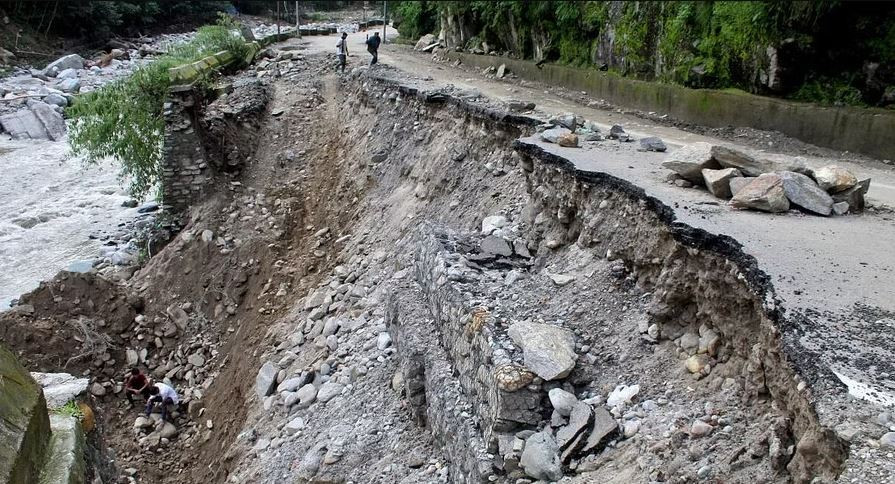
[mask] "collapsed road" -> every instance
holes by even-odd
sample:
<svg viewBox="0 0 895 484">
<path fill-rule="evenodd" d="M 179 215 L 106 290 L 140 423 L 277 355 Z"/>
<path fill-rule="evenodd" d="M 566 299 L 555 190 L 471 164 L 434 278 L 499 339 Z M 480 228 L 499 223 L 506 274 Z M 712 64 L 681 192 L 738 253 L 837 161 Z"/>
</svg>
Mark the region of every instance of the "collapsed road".
<svg viewBox="0 0 895 484">
<path fill-rule="evenodd" d="M 793 210 L 778 214 L 736 210 L 701 189 L 670 185 L 661 163 L 669 155 L 609 137 L 570 148 L 543 141 L 536 128 L 559 112 L 512 112 L 507 103 L 482 93 L 503 88 L 499 83 L 474 80 L 477 92 L 444 81 L 467 75 L 397 47 L 384 49 L 381 65 L 337 76 L 329 37 L 276 44 L 267 59 L 232 79 L 233 93 L 213 102 L 221 113 L 265 101 L 266 110 L 248 115 L 256 135 L 237 139 L 247 156 L 237 179 L 223 175 L 186 211 L 183 231 L 123 283 L 109 282 L 104 275 L 63 273 L 20 299 L 20 305 L 0 315 L 0 337 L 34 371 L 78 371 L 91 380 L 90 391 L 114 465 L 96 474 L 125 482 L 620 482 L 886 482 L 895 474 L 891 428 L 893 297 L 884 243 L 893 239 L 893 223 L 886 199 L 892 176 L 880 165 L 842 164 L 872 180 L 865 212 L 825 218 Z M 138 416 L 121 402 L 122 364 L 145 366 L 156 379 L 168 379 L 186 398 L 174 430 Z M 672 150 L 691 141 L 721 141 L 647 128 L 627 130 L 636 138 L 659 133 Z M 608 132 L 607 114 L 562 105 Z M 826 160 L 806 160 L 818 169 Z"/>
</svg>

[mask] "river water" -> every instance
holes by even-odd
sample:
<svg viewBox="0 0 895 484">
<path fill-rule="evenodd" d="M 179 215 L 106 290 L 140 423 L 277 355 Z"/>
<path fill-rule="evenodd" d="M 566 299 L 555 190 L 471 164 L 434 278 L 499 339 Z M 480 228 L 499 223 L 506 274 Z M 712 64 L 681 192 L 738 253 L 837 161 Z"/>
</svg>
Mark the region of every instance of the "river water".
<svg viewBox="0 0 895 484">
<path fill-rule="evenodd" d="M 102 235 L 116 232 L 120 225 L 135 216 L 136 209 L 122 209 L 122 203 L 129 198 L 117 176 L 118 168 L 111 163 L 88 166 L 80 160 L 68 156 L 69 149 L 66 141 L 14 141 L 5 135 L 0 138 L 0 310 L 8 307 L 11 300 L 32 289 L 41 281 L 52 277 L 61 269 L 66 269 L 74 262 L 96 259 L 100 253 Z"/>
</svg>

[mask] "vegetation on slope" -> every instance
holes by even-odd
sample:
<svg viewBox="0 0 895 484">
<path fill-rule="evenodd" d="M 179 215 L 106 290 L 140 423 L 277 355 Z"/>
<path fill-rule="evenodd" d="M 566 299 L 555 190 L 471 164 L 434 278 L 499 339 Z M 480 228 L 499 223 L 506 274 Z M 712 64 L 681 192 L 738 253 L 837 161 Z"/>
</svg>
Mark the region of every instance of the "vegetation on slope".
<svg viewBox="0 0 895 484">
<path fill-rule="evenodd" d="M 164 134 L 163 104 L 170 86 L 169 68 L 196 61 L 211 54 L 226 50 L 233 52 L 239 59 L 247 54 L 247 47 L 230 18 L 223 16 L 217 25 L 201 27 L 192 41 L 178 45 L 168 50 L 167 54 L 138 69 L 129 77 L 107 85 L 100 89 L 80 96 L 66 113 L 74 120 L 70 123 L 69 142 L 75 155 L 83 155 L 88 162 L 95 162 L 108 157 L 114 157 L 121 161 L 122 176 L 130 180 L 130 191 L 135 198 L 144 198 L 159 179 Z"/>
<path fill-rule="evenodd" d="M 782 2 L 744 1 L 538 1 L 507 0 L 456 2 L 441 1 L 399 2 L 395 10 L 401 35 L 413 37 L 443 29 L 449 43 L 471 50 L 488 48 L 518 57 L 558 62 L 583 67 L 605 67 L 625 76 L 675 83 L 691 87 L 738 88 L 754 92 L 772 93 L 817 102 L 872 105 L 895 103 L 895 5 L 884 2 L 844 2 L 837 0 Z"/>
</svg>

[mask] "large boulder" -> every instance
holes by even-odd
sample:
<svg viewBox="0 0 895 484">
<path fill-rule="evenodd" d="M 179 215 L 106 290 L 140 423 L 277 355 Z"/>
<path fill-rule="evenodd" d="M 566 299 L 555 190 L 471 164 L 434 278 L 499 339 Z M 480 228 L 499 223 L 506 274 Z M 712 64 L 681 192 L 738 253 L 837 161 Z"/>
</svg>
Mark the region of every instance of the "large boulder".
<svg viewBox="0 0 895 484">
<path fill-rule="evenodd" d="M 741 189 L 731 200 L 731 205 L 737 208 L 745 209 L 750 208 L 774 213 L 787 211 L 789 208 L 789 200 L 786 198 L 783 186 L 783 179 L 777 174 L 769 173 L 758 176 L 750 183 Z"/>
<path fill-rule="evenodd" d="M 673 171 L 683 178 L 693 183 L 700 184 L 704 183 L 702 172 L 703 169 L 716 169 L 721 167 L 712 157 L 712 145 L 704 142 L 697 142 L 682 147 L 669 154 L 662 163 L 662 166 Z"/>
<path fill-rule="evenodd" d="M 843 191 L 853 187 L 857 184 L 857 178 L 849 171 L 836 165 L 828 165 L 814 171 L 814 178 L 820 187 L 828 192 L 834 193 Z"/>
<path fill-rule="evenodd" d="M 58 89 L 66 93 L 76 93 L 80 91 L 81 84 L 79 79 L 75 78 L 68 78 L 70 79 L 65 79 L 58 83 L 56 86 Z"/>
<path fill-rule="evenodd" d="M 49 139 L 47 131 L 40 119 L 29 109 L 21 109 L 16 112 L 0 116 L 0 124 L 4 131 L 8 132 L 13 139 Z"/>
<path fill-rule="evenodd" d="M 66 132 L 66 127 L 65 122 L 61 114 L 48 104 L 44 102 L 35 100 L 29 100 L 27 104 L 29 108 L 43 125 L 47 134 L 47 138 L 53 141 L 58 141 L 64 139 Z"/>
<path fill-rule="evenodd" d="M 427 34 L 422 36 L 421 36 L 415 45 L 414 49 L 419 51 L 433 44 L 437 41 L 436 37 L 432 34 Z"/>
<path fill-rule="evenodd" d="M 776 173 L 783 179 L 783 186 L 785 195 L 790 202 L 810 212 L 825 216 L 829 216 L 832 210 L 833 200 L 831 196 L 817 185 L 810 177 L 799 173 L 785 171 Z"/>
<path fill-rule="evenodd" d="M 50 423 L 45 400 L 41 388 L 11 352 L 0 345 L 0 482 L 19 483 L 37 482 L 51 436 Z"/>
<path fill-rule="evenodd" d="M 731 196 L 735 195 L 743 188 L 753 181 L 755 177 L 737 177 L 729 179 L 729 187 L 731 192 Z"/>
<path fill-rule="evenodd" d="M 529 322 L 516 322 L 509 328 L 508 333 L 514 342 L 522 348 L 526 367 L 543 379 L 547 381 L 564 378 L 569 375 L 574 367 L 577 356 L 574 350 L 574 335 L 569 331 L 553 325 Z"/>
<path fill-rule="evenodd" d="M 64 406 L 69 402 L 77 399 L 85 395 L 89 384 L 89 380 L 85 378 L 79 378 L 67 373 L 48 373 L 32 372 L 31 375 L 35 380 L 43 389 L 48 408 L 54 409 Z"/>
<path fill-rule="evenodd" d="M 710 169 L 703 169 L 702 173 L 704 181 L 706 187 L 714 196 L 727 199 L 732 196 L 730 185 L 730 180 L 742 176 L 739 170 L 732 168 L 727 168 L 718 170 Z"/>
<path fill-rule="evenodd" d="M 520 460 L 520 464 L 527 475 L 536 479 L 552 482 L 559 480 L 563 475 L 559 455 L 559 448 L 550 432 L 545 430 L 532 435 L 526 440 L 524 449 Z"/>
<path fill-rule="evenodd" d="M 760 157 L 756 154 L 750 153 L 733 148 L 724 146 L 713 146 L 711 152 L 713 157 L 722 167 L 729 168 L 737 168 L 744 176 L 757 176 L 764 173 L 768 173 L 778 171 L 787 171 L 802 172 L 806 171 L 805 165 L 799 158 L 766 156 Z"/>
<path fill-rule="evenodd" d="M 75 54 L 71 54 L 60 58 L 53 62 L 47 65 L 46 69 L 44 70 L 45 74 L 51 77 L 55 77 L 60 72 L 66 69 L 84 69 L 85 65 L 85 60 L 79 55 Z"/>
</svg>

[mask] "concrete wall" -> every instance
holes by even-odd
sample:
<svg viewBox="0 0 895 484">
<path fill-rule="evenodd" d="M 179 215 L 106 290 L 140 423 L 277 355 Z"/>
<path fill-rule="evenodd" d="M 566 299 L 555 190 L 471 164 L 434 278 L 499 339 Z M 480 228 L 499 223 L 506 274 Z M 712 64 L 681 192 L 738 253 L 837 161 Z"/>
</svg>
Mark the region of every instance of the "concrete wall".
<svg viewBox="0 0 895 484">
<path fill-rule="evenodd" d="M 465 64 L 479 69 L 506 64 L 510 71 L 525 79 L 587 92 L 589 96 L 604 99 L 620 106 L 666 114 L 679 120 L 711 127 L 738 126 L 777 131 L 809 143 L 840 150 L 846 150 L 886 159 L 895 159 L 895 111 L 869 108 L 826 107 L 748 94 L 744 92 L 690 89 L 674 85 L 628 79 L 598 71 L 543 64 L 539 69 L 533 62 L 500 57 L 453 52 L 447 52 L 446 56 L 452 60 L 458 59 Z"/>
</svg>

